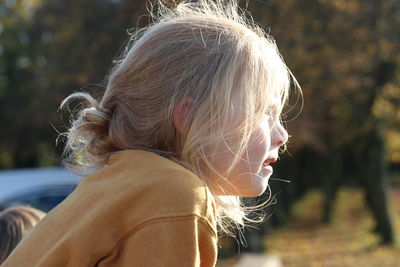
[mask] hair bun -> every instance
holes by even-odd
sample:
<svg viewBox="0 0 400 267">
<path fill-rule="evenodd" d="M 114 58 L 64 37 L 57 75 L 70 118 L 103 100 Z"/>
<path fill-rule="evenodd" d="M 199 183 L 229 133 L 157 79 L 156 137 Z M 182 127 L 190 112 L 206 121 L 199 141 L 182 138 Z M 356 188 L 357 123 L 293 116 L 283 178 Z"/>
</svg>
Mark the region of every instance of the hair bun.
<svg viewBox="0 0 400 267">
<path fill-rule="evenodd" d="M 94 155 L 99 155 L 103 154 L 103 151 L 108 151 L 108 139 L 110 120 L 110 116 L 99 108 L 95 107 L 89 107 L 91 108 L 86 108 L 81 111 L 78 118 L 74 123 L 74 125 L 78 131 L 82 133 L 82 135 L 86 140 L 83 141 L 87 146 L 88 151 Z"/>
<path fill-rule="evenodd" d="M 105 112 L 104 112 L 99 109 L 94 107 L 89 107 L 91 108 L 86 108 L 81 111 L 80 118 L 82 123 L 89 127 L 96 132 L 106 134 L 108 131 L 109 124 L 110 120 L 110 116 Z"/>
<path fill-rule="evenodd" d="M 72 119 L 72 125 L 67 132 L 62 134 L 67 137 L 67 142 L 62 155 L 66 157 L 63 161 L 63 165 L 74 172 L 79 174 L 79 170 L 75 172 L 73 165 L 87 165 L 100 166 L 104 163 L 106 158 L 110 151 L 109 130 L 111 115 L 108 109 L 101 107 L 98 101 L 87 93 L 83 92 L 78 92 L 67 97 L 62 103 L 60 107 L 62 107 L 68 102 L 73 99 L 83 99 L 89 102 L 89 106 L 79 111 L 76 118 Z"/>
</svg>

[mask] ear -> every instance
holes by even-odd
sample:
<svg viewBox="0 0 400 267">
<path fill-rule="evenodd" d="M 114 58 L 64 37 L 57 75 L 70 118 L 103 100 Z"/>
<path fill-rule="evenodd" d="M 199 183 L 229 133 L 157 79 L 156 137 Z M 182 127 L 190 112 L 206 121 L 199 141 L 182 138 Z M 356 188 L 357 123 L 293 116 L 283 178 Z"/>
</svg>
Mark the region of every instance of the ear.
<svg viewBox="0 0 400 267">
<path fill-rule="evenodd" d="M 172 116 L 173 114 L 173 121 L 174 125 L 177 130 L 181 135 L 186 136 L 189 130 L 190 126 L 190 121 L 191 113 L 192 113 L 195 102 L 195 100 L 191 98 L 184 98 L 179 101 L 178 102 L 175 107 Z"/>
</svg>

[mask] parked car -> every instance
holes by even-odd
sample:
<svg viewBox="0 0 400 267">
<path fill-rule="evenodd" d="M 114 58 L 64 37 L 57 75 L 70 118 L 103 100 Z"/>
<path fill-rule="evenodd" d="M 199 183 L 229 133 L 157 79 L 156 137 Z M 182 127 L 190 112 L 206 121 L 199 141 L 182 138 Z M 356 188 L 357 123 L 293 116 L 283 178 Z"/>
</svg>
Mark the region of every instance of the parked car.
<svg viewBox="0 0 400 267">
<path fill-rule="evenodd" d="M 26 169 L 8 170 L 0 171 L 0 206 L 3 208 L 16 204 L 23 204 L 32 206 L 41 210 L 47 212 L 56 206 L 61 202 L 75 189 L 81 178 L 63 168 L 40 168 L 36 169 Z"/>
</svg>

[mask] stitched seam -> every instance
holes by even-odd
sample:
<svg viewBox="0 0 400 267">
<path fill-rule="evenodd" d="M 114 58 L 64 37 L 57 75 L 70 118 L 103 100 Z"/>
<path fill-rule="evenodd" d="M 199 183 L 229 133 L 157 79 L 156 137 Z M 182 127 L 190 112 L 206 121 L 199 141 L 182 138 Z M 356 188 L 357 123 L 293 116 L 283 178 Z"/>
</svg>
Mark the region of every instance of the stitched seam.
<svg viewBox="0 0 400 267">
<path fill-rule="evenodd" d="M 198 218 L 201 223 L 206 226 L 207 231 L 211 233 L 214 237 L 218 237 L 216 232 L 211 225 L 211 224 L 207 219 L 196 214 L 189 214 L 187 215 L 177 216 L 159 217 L 150 219 L 143 222 L 136 226 L 130 230 L 118 240 L 112 248 L 104 256 L 100 257 L 100 259 L 104 259 L 109 255 L 111 254 L 113 250 L 115 250 L 122 241 L 141 229 L 146 227 L 146 226 L 155 224 L 160 222 L 173 221 L 179 221 L 186 220 L 192 218 Z"/>
</svg>

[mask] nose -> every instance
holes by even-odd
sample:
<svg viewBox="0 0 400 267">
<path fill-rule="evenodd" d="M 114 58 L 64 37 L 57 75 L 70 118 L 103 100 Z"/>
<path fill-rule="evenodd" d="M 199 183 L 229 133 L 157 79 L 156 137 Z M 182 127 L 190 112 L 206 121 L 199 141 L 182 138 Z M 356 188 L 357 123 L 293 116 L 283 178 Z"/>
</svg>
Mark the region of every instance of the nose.
<svg viewBox="0 0 400 267">
<path fill-rule="evenodd" d="M 288 140 L 288 134 L 286 130 L 280 122 L 277 122 L 275 126 L 273 132 L 271 136 L 271 144 L 273 148 L 274 149 L 281 146 L 287 142 Z"/>
</svg>

